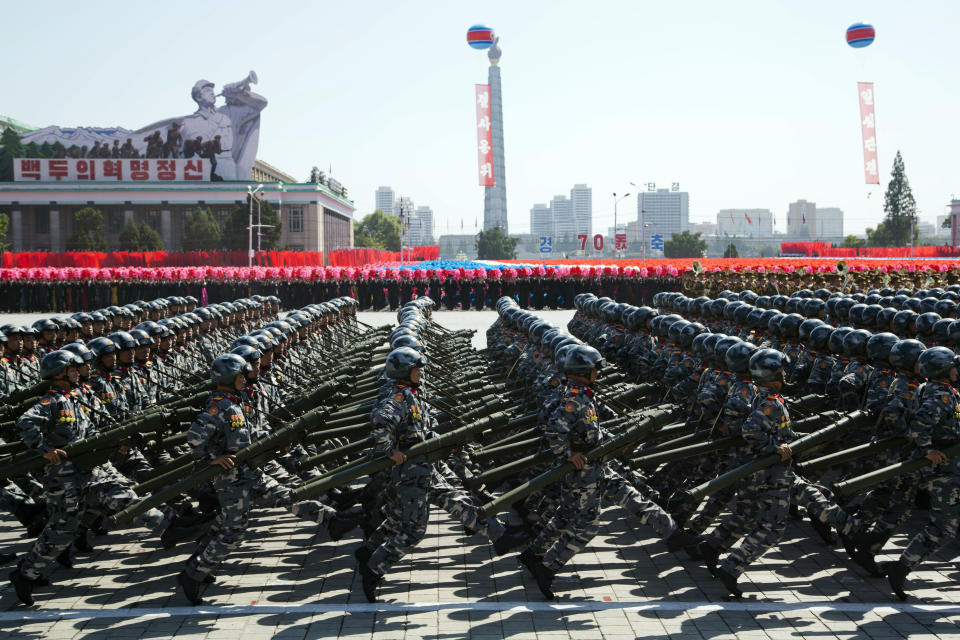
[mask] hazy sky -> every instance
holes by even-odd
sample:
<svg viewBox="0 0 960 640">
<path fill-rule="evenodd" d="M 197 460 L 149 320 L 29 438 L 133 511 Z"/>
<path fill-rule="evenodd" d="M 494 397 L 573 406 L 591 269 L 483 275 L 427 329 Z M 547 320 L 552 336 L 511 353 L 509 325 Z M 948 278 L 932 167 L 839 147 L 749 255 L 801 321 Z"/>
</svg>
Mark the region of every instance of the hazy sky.
<svg viewBox="0 0 960 640">
<path fill-rule="evenodd" d="M 636 192 L 627 182 L 679 183 L 690 195 L 691 221 L 715 221 L 719 208 L 771 208 L 782 231 L 788 202 L 801 198 L 845 210 L 845 232 L 861 232 L 882 217 L 882 196 L 896 149 L 901 149 L 923 219 L 943 214 L 952 194 L 960 195 L 958 132 L 960 2 L 953 1 L 663 2 L 615 1 L 363 2 L 91 2 L 6 3 L 0 51 L 4 64 L 0 112 L 35 126 L 118 125 L 132 128 L 195 110 L 189 90 L 200 77 L 220 84 L 241 79 L 253 68 L 261 80 L 254 88 L 271 102 L 263 113 L 259 157 L 304 181 L 316 164 L 347 185 L 360 215 L 372 210 L 375 187 L 386 184 L 436 211 L 436 233 L 472 231 L 475 219 L 482 223 L 483 191 L 478 185 L 473 84 L 486 82 L 487 56 L 466 46 L 465 30 L 474 23 L 490 24 L 501 38 L 507 190 L 511 232 L 528 231 L 530 207 L 583 182 L 593 187 L 595 230 L 612 224 L 613 193 Z M 864 185 L 856 81 L 875 82 L 881 187 Z M 845 45 L 845 28 L 858 20 L 875 25 L 878 39 L 868 49 L 855 50 Z M 637 217 L 634 197 L 620 204 L 620 216 Z"/>
</svg>

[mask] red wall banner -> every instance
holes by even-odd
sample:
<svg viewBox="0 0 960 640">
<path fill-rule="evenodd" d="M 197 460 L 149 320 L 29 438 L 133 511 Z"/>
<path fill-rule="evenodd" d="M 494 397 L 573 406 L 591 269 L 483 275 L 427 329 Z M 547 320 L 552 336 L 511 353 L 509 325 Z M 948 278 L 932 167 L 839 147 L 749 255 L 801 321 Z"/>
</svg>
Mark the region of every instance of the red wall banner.
<svg viewBox="0 0 960 640">
<path fill-rule="evenodd" d="M 875 125 L 874 93 L 873 84 L 860 82 L 858 86 L 863 147 L 865 180 L 866 184 L 879 184 L 878 161 Z"/>
<path fill-rule="evenodd" d="M 476 91 L 478 158 L 479 186 L 494 186 L 495 182 L 493 162 L 492 143 L 492 131 L 490 97 L 490 84 L 475 84 Z"/>
</svg>

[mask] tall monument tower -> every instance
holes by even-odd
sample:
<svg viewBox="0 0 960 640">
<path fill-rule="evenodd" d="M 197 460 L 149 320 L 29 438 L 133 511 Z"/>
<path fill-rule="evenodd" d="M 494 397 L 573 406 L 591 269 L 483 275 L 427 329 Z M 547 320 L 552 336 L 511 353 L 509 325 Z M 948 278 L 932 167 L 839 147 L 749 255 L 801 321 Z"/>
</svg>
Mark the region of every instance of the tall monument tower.
<svg viewBox="0 0 960 640">
<path fill-rule="evenodd" d="M 493 45 L 487 50 L 490 63 L 488 74 L 488 82 L 490 89 L 491 126 L 494 185 L 485 187 L 484 212 L 484 230 L 499 228 L 506 234 L 508 230 L 504 150 L 504 138 L 501 82 L 499 62 L 502 54 L 499 44 L 499 37 L 495 37 Z"/>
</svg>

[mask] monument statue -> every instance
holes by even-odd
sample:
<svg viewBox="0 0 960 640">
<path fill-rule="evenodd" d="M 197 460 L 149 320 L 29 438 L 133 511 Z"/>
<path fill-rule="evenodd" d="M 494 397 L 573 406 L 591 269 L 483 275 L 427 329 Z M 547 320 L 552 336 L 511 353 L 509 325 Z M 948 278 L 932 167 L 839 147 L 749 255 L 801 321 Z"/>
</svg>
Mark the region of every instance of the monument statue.
<svg viewBox="0 0 960 640">
<path fill-rule="evenodd" d="M 198 107 L 194 114 L 162 120 L 136 130 L 113 127 L 109 128 L 83 127 L 67 128 L 51 126 L 29 132 L 22 136 L 22 144 L 59 143 L 65 149 L 75 149 L 71 156 L 88 157 L 88 150 L 95 148 L 98 154 L 107 149 L 121 147 L 118 154 L 122 157 L 166 158 L 187 158 L 196 155 L 210 158 L 215 168 L 214 175 L 224 180 L 250 180 L 259 140 L 260 113 L 268 104 L 264 97 L 250 91 L 250 85 L 258 82 L 257 74 L 252 70 L 244 80 L 224 85 L 221 94 L 214 94 L 214 83 L 204 80 L 196 81 L 190 95 Z M 221 95 L 226 103 L 218 107 L 215 102 Z"/>
<path fill-rule="evenodd" d="M 490 63 L 494 66 L 498 65 L 500 59 L 502 55 L 502 51 L 498 45 L 499 41 L 499 37 L 495 36 L 493 45 L 488 49 L 487 53 Z"/>
</svg>

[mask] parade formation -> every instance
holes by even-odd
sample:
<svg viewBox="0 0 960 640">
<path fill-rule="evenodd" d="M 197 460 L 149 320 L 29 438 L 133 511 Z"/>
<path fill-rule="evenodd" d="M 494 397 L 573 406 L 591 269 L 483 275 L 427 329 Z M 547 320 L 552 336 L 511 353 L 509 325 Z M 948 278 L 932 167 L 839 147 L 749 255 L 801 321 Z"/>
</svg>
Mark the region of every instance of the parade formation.
<svg viewBox="0 0 960 640">
<path fill-rule="evenodd" d="M 743 594 L 738 578 L 778 542 L 790 517 L 809 519 L 810 533 L 830 548 L 841 543 L 857 571 L 884 581 L 902 601 L 908 598 L 909 574 L 958 532 L 960 426 L 958 285 L 847 294 L 842 286 L 762 296 L 748 289 L 691 297 L 679 291 L 657 291 L 643 307 L 584 292 L 575 297 L 576 312 L 566 328 L 554 327 L 511 297 L 500 297 L 484 350 L 471 347 L 471 331 L 450 331 L 435 319 L 435 301 L 423 295 L 400 307 L 396 324 L 374 328 L 356 320 L 357 301 L 345 296 L 286 312 L 279 298 L 258 296 L 200 306 L 196 299 L 171 297 L 0 328 L 3 404 L 0 410 L 0 504 L 35 542 L 24 554 L 0 553 L 19 602 L 32 606 L 61 568 L 74 566 L 110 533 L 132 526 L 147 528 L 163 548 L 181 547 L 186 557 L 172 581 L 192 605 L 201 604 L 224 560 L 241 545 L 249 520 L 264 508 L 278 508 L 325 529 L 331 540 L 360 541 L 353 551 L 365 598 L 374 603 L 391 567 L 423 541 L 431 505 L 445 511 L 469 533 L 485 536 L 498 556 L 514 552 L 548 601 L 554 599 L 554 578 L 597 535 L 602 510 L 615 505 L 653 530 L 692 572 L 701 564 L 736 598 Z M 917 508 L 930 514 L 896 560 L 879 563 L 874 559 Z"/>
</svg>

